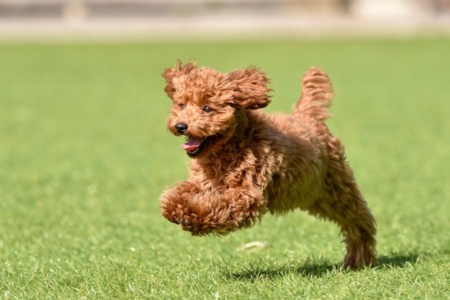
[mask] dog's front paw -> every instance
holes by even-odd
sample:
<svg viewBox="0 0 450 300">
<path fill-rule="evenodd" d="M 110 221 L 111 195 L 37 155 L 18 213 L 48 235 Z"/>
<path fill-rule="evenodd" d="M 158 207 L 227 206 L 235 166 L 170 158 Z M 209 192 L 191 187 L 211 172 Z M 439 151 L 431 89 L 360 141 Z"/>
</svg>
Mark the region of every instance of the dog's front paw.
<svg viewBox="0 0 450 300">
<path fill-rule="evenodd" d="M 215 203 L 211 206 L 211 198 L 207 197 L 203 194 L 199 194 L 189 195 L 172 191 L 165 192 L 161 197 L 161 214 L 172 223 L 179 224 L 183 230 L 191 232 L 192 235 L 199 236 L 209 234 L 218 228 L 226 220 L 223 216 L 224 209 L 218 209 L 221 205 Z"/>
<path fill-rule="evenodd" d="M 180 225 L 183 230 L 191 232 L 194 235 L 204 235 L 212 231 L 203 223 L 205 222 L 202 219 L 203 211 L 198 207 L 194 207 L 196 211 L 194 211 L 190 201 L 184 197 L 180 197 L 180 195 L 169 191 L 161 196 L 161 215 L 171 222 Z"/>
<path fill-rule="evenodd" d="M 197 194 L 192 197 L 189 202 L 189 207 L 185 207 L 185 211 L 180 223 L 183 230 L 190 231 L 193 236 L 200 236 L 210 234 L 225 235 L 239 228 L 232 214 L 231 208 L 228 202 L 224 201 L 221 198 L 219 193 L 213 193 L 209 192 L 207 193 Z"/>
<path fill-rule="evenodd" d="M 180 224 L 181 223 L 183 214 L 181 205 L 174 205 L 174 203 L 168 202 L 163 202 L 161 206 L 161 212 L 162 216 L 166 218 L 169 221 L 176 224 Z"/>
<path fill-rule="evenodd" d="M 161 215 L 172 223 L 179 224 L 183 221 L 183 217 L 185 213 L 186 201 L 180 197 L 177 197 L 170 193 L 166 193 L 161 196 Z"/>
<path fill-rule="evenodd" d="M 201 220 L 199 220 L 194 216 L 186 215 L 181 219 L 180 224 L 182 229 L 186 231 L 190 231 L 193 236 L 199 236 L 206 235 L 212 232 L 212 228 L 210 227 L 206 224 L 201 223 Z"/>
<path fill-rule="evenodd" d="M 170 202 L 163 202 L 161 206 L 162 208 L 162 214 L 165 218 L 171 222 L 181 226 L 183 230 L 192 232 L 194 235 L 199 235 L 194 233 L 199 232 L 201 227 L 202 227 L 198 220 L 195 219 L 196 216 L 192 214 L 187 203 L 179 204 L 174 205 L 174 201 Z"/>
<path fill-rule="evenodd" d="M 189 200 L 194 194 L 198 192 L 198 187 L 193 184 L 193 183 L 185 181 L 180 183 L 173 188 L 169 190 L 162 194 L 160 199 L 161 207 L 161 214 L 167 219 L 171 222 L 177 224 L 181 224 L 184 220 L 184 215 L 189 215 Z"/>
</svg>

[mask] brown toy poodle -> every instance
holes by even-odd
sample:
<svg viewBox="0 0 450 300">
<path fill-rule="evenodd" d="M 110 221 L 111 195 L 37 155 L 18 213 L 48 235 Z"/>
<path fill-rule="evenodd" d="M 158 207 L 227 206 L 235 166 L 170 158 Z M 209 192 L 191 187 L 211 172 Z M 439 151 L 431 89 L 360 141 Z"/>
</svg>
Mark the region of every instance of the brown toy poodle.
<svg viewBox="0 0 450 300">
<path fill-rule="evenodd" d="M 162 216 L 195 235 L 215 234 L 223 235 L 244 227 L 250 227 L 266 213 L 283 214 L 298 208 L 318 217 L 332 221 L 339 225 L 345 241 L 347 253 L 343 262 L 345 268 L 356 268 L 372 264 L 375 259 L 375 221 L 356 183 L 351 169 L 345 159 L 344 149 L 339 140 L 330 133 L 324 121 L 330 116 L 329 108 L 333 97 L 332 85 L 326 73 L 318 68 L 311 68 L 302 78 L 303 93 L 291 114 L 266 114 L 260 110 L 270 103 L 268 79 L 262 71 L 253 67 L 224 74 L 208 67 L 198 67 L 192 62 L 183 64 L 179 60 L 176 67 L 166 69 L 162 76 L 166 79 L 165 91 L 172 100 L 172 110 L 166 121 L 168 129 L 176 136 L 184 135 L 188 140 L 181 146 L 191 158 L 189 178 L 166 191 L 161 197 Z"/>
</svg>

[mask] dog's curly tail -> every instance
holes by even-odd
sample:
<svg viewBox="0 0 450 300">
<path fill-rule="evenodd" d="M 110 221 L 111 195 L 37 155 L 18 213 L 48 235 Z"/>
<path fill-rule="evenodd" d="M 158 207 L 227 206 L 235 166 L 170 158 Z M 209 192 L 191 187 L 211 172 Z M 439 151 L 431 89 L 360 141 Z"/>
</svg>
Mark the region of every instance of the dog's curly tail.
<svg viewBox="0 0 450 300">
<path fill-rule="evenodd" d="M 330 108 L 334 95 L 331 82 L 327 74 L 322 70 L 312 66 L 305 74 L 302 79 L 302 86 L 303 92 L 301 97 L 295 107 L 293 114 L 301 119 L 316 120 L 321 122 L 331 116 L 329 108 Z"/>
</svg>

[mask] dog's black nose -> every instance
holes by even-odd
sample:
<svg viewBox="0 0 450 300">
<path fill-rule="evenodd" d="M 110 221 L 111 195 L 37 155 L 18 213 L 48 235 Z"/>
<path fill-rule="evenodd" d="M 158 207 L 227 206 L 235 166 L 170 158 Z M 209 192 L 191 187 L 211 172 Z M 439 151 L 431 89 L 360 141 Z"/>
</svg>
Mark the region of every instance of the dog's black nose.
<svg viewBox="0 0 450 300">
<path fill-rule="evenodd" d="M 186 123 L 180 122 L 175 125 L 175 128 L 179 134 L 181 134 L 185 133 L 188 128 L 188 125 Z"/>
</svg>

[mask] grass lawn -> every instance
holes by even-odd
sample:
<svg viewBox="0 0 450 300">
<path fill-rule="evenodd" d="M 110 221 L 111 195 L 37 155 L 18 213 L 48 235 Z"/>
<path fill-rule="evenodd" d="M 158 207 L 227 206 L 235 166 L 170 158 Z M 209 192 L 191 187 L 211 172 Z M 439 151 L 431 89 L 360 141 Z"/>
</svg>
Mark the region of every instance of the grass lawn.
<svg viewBox="0 0 450 300">
<path fill-rule="evenodd" d="M 343 298 L 372 299 L 446 299 L 450 298 L 450 84 L 450 39 L 375 40 L 200 43 L 72 44 L 0 44 L 0 299 L 339 299 Z M 363 192 L 378 222 L 378 264 L 373 268 L 350 272 L 339 269 L 345 250 L 336 225 L 315 219 L 300 210 L 281 218 L 267 215 L 259 225 L 221 238 L 214 237 L 194 238 L 160 216 L 158 198 L 164 188 L 186 177 L 188 159 L 179 146 L 183 139 L 171 136 L 165 128 L 164 120 L 171 105 L 163 90 L 164 83 L 160 75 L 166 67 L 174 65 L 177 58 L 192 59 L 225 72 L 255 64 L 268 72 L 274 92 L 273 100 L 267 111 L 289 111 L 299 94 L 299 80 L 311 64 L 325 68 L 334 81 L 336 96 L 329 125 L 346 146 L 348 158 Z M 261 240 L 269 244 L 267 249 L 238 250 L 243 244 Z"/>
</svg>

